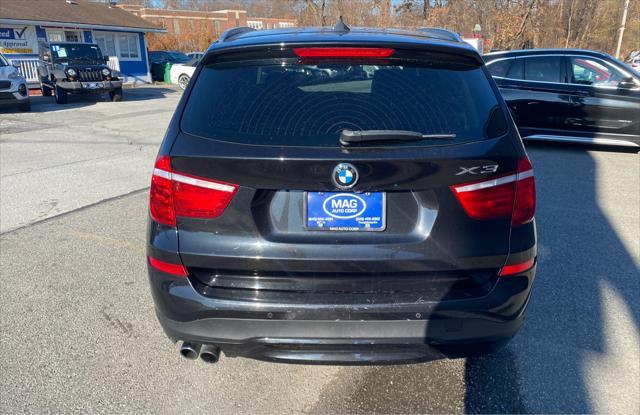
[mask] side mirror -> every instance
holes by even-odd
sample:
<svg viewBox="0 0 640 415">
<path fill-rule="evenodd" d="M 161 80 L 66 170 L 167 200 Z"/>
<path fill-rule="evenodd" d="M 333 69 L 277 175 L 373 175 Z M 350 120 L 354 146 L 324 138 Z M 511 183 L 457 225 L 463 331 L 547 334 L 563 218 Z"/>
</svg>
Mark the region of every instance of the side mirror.
<svg viewBox="0 0 640 415">
<path fill-rule="evenodd" d="M 110 58 L 110 56 L 106 55 L 104 55 L 103 58 L 104 63 L 108 63 Z"/>
<path fill-rule="evenodd" d="M 44 54 L 42 58 L 43 60 L 44 61 L 49 62 L 51 60 L 49 55 L 48 54 Z"/>
<path fill-rule="evenodd" d="M 638 86 L 632 77 L 627 77 L 625 78 L 624 78 L 618 83 L 617 87 L 620 89 L 632 89 L 638 87 Z"/>
<path fill-rule="evenodd" d="M 14 68 L 19 69 L 21 68 L 21 64 L 18 62 L 12 61 L 12 65 Z"/>
</svg>

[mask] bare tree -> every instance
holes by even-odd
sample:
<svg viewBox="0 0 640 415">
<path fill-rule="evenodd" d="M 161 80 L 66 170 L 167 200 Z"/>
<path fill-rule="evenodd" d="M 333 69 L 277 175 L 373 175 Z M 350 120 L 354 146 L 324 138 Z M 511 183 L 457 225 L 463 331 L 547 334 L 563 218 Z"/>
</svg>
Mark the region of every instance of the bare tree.
<svg viewBox="0 0 640 415">
<path fill-rule="evenodd" d="M 413 27 L 428 26 L 448 28 L 467 36 L 471 34 L 476 24 L 481 25 L 486 49 L 524 47 L 579 47 L 599 50 L 611 53 L 615 51 L 619 24 L 623 10 L 624 0 L 119 0 L 125 2 L 163 8 L 185 8 L 193 10 L 215 10 L 234 8 L 246 10 L 249 16 L 262 17 L 295 17 L 301 26 L 325 26 L 336 21 L 339 15 L 343 15 L 346 23 L 351 26 Z M 621 48 L 623 55 L 640 48 L 640 0 L 629 0 L 628 23 Z"/>
</svg>

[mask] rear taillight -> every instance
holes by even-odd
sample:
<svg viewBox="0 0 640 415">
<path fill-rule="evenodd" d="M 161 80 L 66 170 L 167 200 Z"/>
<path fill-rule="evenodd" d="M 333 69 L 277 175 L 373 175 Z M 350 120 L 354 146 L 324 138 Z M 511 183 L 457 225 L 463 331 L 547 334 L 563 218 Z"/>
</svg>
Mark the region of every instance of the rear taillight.
<svg viewBox="0 0 640 415">
<path fill-rule="evenodd" d="M 150 215 L 156 222 L 171 226 L 176 226 L 176 216 L 195 218 L 212 219 L 221 215 L 229 204 L 238 189 L 237 185 L 221 182 L 173 171 L 171 167 L 171 161 L 169 156 L 161 156 L 157 160 L 154 168 L 150 192 Z"/>
<path fill-rule="evenodd" d="M 184 277 L 188 276 L 188 273 L 185 267 L 181 264 L 170 263 L 158 260 L 152 257 L 148 256 L 148 261 L 151 266 L 156 269 L 162 272 L 173 275 L 177 276 Z"/>
<path fill-rule="evenodd" d="M 158 157 L 155 165 L 150 190 L 150 216 L 157 222 L 171 226 L 176 226 L 176 217 L 174 208 L 171 175 L 170 159 L 168 156 Z"/>
<path fill-rule="evenodd" d="M 499 272 L 498 276 L 506 276 L 519 274 L 528 270 L 532 268 L 536 259 L 530 259 L 524 262 L 516 264 L 512 264 L 503 266 Z"/>
<path fill-rule="evenodd" d="M 469 217 L 480 220 L 496 219 L 511 216 L 511 222 L 513 226 L 519 226 L 532 220 L 535 212 L 535 186 L 532 166 L 528 158 L 524 157 L 518 160 L 518 167 L 515 173 L 477 182 L 454 185 L 451 189 Z"/>
<path fill-rule="evenodd" d="M 525 157 L 518 160 L 518 169 L 516 185 L 516 190 L 513 214 L 512 215 L 512 226 L 518 226 L 524 224 L 532 220 L 534 216 L 536 203 L 535 184 L 533 169 L 529 159 Z"/>
<path fill-rule="evenodd" d="M 306 48 L 294 48 L 293 51 L 298 57 L 305 58 L 385 58 L 389 57 L 394 53 L 394 49 L 386 48 L 358 47 L 308 47 Z"/>
</svg>

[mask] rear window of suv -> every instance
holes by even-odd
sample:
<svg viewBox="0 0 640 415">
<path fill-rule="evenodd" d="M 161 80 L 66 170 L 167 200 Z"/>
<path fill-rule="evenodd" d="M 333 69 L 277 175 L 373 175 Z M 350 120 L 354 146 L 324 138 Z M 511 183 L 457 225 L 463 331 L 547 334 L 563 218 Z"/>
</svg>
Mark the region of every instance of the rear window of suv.
<svg viewBox="0 0 640 415">
<path fill-rule="evenodd" d="M 181 128 L 186 133 L 222 141 L 258 145 L 338 147 L 341 130 L 406 130 L 429 134 L 455 134 L 455 139 L 402 143 L 394 141 L 392 145 L 432 145 L 476 141 L 505 134 L 506 123 L 488 79 L 481 67 L 462 64 L 411 63 L 403 64 L 365 64 L 361 62 L 308 65 L 285 59 L 281 62 L 267 61 L 254 61 L 243 63 L 212 64 L 204 67 L 196 80 L 183 113 Z"/>
</svg>

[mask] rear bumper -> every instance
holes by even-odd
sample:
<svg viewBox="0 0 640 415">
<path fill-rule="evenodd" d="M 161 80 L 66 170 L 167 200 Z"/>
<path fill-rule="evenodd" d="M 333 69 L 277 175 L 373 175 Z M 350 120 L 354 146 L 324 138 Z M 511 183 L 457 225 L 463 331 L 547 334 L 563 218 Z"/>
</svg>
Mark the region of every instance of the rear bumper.
<svg viewBox="0 0 640 415">
<path fill-rule="evenodd" d="M 297 321 L 241 319 L 205 319 L 188 322 L 177 322 L 158 315 L 160 322 L 168 337 L 196 343 L 216 344 L 229 357 L 242 356 L 259 360 L 288 363 L 329 364 L 394 364 L 427 361 L 445 358 L 455 358 L 491 352 L 503 346 L 515 335 L 522 323 L 524 315 L 506 322 L 493 322 L 481 319 L 458 319 L 405 321 L 397 320 L 365 321 Z"/>
<path fill-rule="evenodd" d="M 149 267 L 150 280 L 158 318 L 167 336 L 176 341 L 215 344 L 228 356 L 240 356 L 270 361 L 294 363 L 357 364 L 390 364 L 425 361 L 448 357 L 453 358 L 490 352 L 504 344 L 516 333 L 523 322 L 535 273 L 535 267 L 519 275 L 501 278 L 485 297 L 461 300 L 402 303 L 333 305 L 277 304 L 222 300 L 201 296 L 191 285 L 188 279 L 171 277 Z"/>
</svg>

